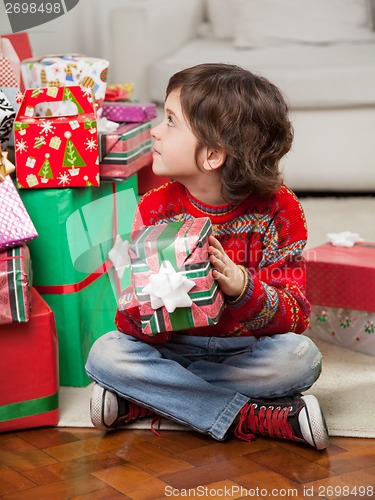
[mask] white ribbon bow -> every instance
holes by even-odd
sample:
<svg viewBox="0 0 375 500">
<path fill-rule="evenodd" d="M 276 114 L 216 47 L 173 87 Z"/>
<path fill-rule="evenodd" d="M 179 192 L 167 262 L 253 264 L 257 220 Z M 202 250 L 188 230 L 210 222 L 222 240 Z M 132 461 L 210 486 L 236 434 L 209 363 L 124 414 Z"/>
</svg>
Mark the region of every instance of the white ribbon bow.
<svg viewBox="0 0 375 500">
<path fill-rule="evenodd" d="M 123 241 L 120 235 L 116 235 L 114 246 L 109 250 L 108 255 L 109 258 L 112 262 L 117 273 L 119 279 L 122 279 L 125 269 L 130 265 L 129 248 L 129 242 L 126 240 Z"/>
<path fill-rule="evenodd" d="M 102 117 L 97 120 L 97 128 L 98 132 L 109 133 L 113 133 L 118 129 L 119 125 L 118 123 L 109 120 L 105 117 Z"/>
<path fill-rule="evenodd" d="M 345 247 L 353 247 L 356 242 L 364 241 L 359 235 L 358 233 L 353 233 L 349 231 L 345 231 L 338 233 L 328 233 L 327 236 L 328 241 L 334 246 Z"/>
<path fill-rule="evenodd" d="M 156 310 L 164 305 L 169 314 L 170 313 L 174 312 L 177 307 L 190 307 L 192 304 L 192 300 L 188 293 L 195 285 L 194 281 L 187 278 L 179 272 L 176 272 L 172 265 L 169 261 L 162 261 L 159 272 L 150 276 L 149 283 L 142 291 L 150 295 L 151 307 Z"/>
</svg>

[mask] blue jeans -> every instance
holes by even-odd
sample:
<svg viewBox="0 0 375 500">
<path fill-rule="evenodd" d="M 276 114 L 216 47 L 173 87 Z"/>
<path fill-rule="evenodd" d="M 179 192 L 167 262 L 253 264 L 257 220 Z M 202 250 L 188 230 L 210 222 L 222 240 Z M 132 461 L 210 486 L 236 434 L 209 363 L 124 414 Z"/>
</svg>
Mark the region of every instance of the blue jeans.
<svg viewBox="0 0 375 500">
<path fill-rule="evenodd" d="M 237 414 L 250 397 L 268 399 L 296 395 L 309 388 L 319 376 L 321 371 L 321 354 L 313 342 L 307 337 L 291 333 L 270 336 L 257 339 L 253 337 L 233 337 L 227 338 L 175 335 L 168 344 L 161 346 L 151 345 L 117 331 L 112 331 L 99 338 L 92 347 L 85 368 L 90 378 L 102 386 L 122 397 L 146 407 L 167 418 L 209 435 L 218 440 L 224 439 Z"/>
</svg>

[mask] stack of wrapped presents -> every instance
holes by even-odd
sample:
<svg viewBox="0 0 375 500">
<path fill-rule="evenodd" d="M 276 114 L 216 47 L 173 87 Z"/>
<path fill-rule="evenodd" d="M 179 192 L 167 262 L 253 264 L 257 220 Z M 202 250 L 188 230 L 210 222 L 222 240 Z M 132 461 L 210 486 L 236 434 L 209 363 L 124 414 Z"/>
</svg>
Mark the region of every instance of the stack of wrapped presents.
<svg viewBox="0 0 375 500">
<path fill-rule="evenodd" d="M 4 99 L 1 111 L 1 129 L 4 133 L 3 151 L 13 136 L 15 173 L 4 152 L 0 189 L 0 256 L 0 346 L 6 360 L 0 367 L 0 430 L 58 424 L 58 386 L 86 386 L 90 381 L 85 372 L 85 364 L 90 348 L 98 337 L 116 328 L 120 330 L 132 307 L 140 307 L 143 334 L 152 337 L 159 333 L 216 324 L 224 307 L 224 298 L 212 276 L 212 268 L 208 258 L 208 238 L 213 230 L 209 218 L 145 228 L 131 242 L 131 232 L 139 195 L 136 174 L 152 167 L 151 122 L 156 116 L 156 106 L 151 103 L 142 103 L 132 98 L 133 85 L 129 83 L 106 85 L 109 62 L 76 54 L 26 59 L 20 65 L 24 89 L 16 94 L 16 110 Z"/>
<path fill-rule="evenodd" d="M 133 85 L 129 82 L 107 85 L 109 61 L 75 54 L 23 59 L 15 61 L 3 55 L 0 61 L 0 350 L 0 432 L 31 427 L 57 425 L 59 420 L 59 389 L 60 385 L 82 387 L 90 383 L 84 367 L 90 348 L 99 337 L 111 330 L 127 331 L 134 306 L 140 311 L 140 335 L 147 336 L 150 342 L 158 335 L 217 323 L 224 308 L 224 297 L 212 275 L 212 268 L 208 256 L 208 238 L 213 229 L 208 217 L 141 228 L 132 241 L 132 227 L 139 196 L 138 174 L 150 171 L 152 163 L 151 124 L 157 113 L 154 103 L 142 103 L 133 98 Z M 306 253 L 308 297 L 313 305 L 309 335 L 375 355 L 375 300 L 373 290 L 375 274 L 375 244 L 360 243 L 351 248 L 338 248 L 325 244 Z"/>
<path fill-rule="evenodd" d="M 115 328 L 114 320 L 119 295 L 130 285 L 131 267 L 122 264 L 121 254 L 126 252 L 138 199 L 137 172 L 152 164 L 151 120 L 156 117 L 156 105 L 132 99 L 133 87 L 131 83 L 107 85 L 108 61 L 82 55 L 69 54 L 23 59 L 16 67 L 12 63 L 0 77 L 0 143 L 2 147 L 0 169 L 0 349 L 2 356 L 0 367 L 0 431 L 58 424 L 58 394 L 60 385 L 82 387 L 90 382 L 84 368 L 89 350 L 97 338 Z"/>
<path fill-rule="evenodd" d="M 58 420 L 58 392 L 59 386 L 58 363 L 58 342 L 54 314 L 46 302 L 33 286 L 32 266 L 29 245 L 39 235 L 27 211 L 9 174 L 12 169 L 5 154 L 1 152 L 0 157 L 0 351 L 2 356 L 0 366 L 0 431 L 4 431 L 44 425 L 55 425 Z"/>
</svg>

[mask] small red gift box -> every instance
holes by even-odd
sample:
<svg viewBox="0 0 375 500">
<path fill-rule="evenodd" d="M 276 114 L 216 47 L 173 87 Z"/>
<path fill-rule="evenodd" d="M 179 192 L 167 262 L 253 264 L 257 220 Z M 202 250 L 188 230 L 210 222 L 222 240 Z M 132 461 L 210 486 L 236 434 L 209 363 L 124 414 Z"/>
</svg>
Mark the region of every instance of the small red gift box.
<svg viewBox="0 0 375 500">
<path fill-rule="evenodd" d="M 358 243 L 351 247 L 338 247 L 331 244 L 325 244 L 311 249 L 305 252 L 307 280 L 307 296 L 311 303 L 335 307 L 368 311 L 375 311 L 375 295 L 374 291 L 375 275 L 375 243 Z"/>
<path fill-rule="evenodd" d="M 311 322 L 307 333 L 313 338 L 320 339 L 367 354 L 375 355 L 375 296 L 374 292 L 375 274 L 375 243 L 358 243 L 352 247 L 337 247 L 330 244 L 322 245 L 305 252 L 307 275 L 307 296 L 311 303 Z"/>
<path fill-rule="evenodd" d="M 166 177 L 160 176 L 155 175 L 152 170 L 152 160 L 151 163 L 137 172 L 138 182 L 138 192 L 141 196 L 152 189 L 157 188 L 170 181 L 170 179 Z"/>
<path fill-rule="evenodd" d="M 2 355 L 2 361 L 0 365 L 0 432 L 35 427 L 55 425 L 58 423 L 58 390 L 59 386 L 58 371 L 58 346 L 54 315 L 44 299 L 32 288 L 32 313 L 28 323 L 19 323 L 0 327 L 0 351 Z"/>
<path fill-rule="evenodd" d="M 20 188 L 52 188 L 99 186 L 99 178 L 98 133 L 97 129 L 96 116 L 92 102 L 91 90 L 82 90 L 78 85 L 69 87 L 56 87 L 33 89 L 26 90 L 15 121 L 15 149 L 17 181 Z M 57 116 L 40 116 L 56 112 Z"/>
</svg>

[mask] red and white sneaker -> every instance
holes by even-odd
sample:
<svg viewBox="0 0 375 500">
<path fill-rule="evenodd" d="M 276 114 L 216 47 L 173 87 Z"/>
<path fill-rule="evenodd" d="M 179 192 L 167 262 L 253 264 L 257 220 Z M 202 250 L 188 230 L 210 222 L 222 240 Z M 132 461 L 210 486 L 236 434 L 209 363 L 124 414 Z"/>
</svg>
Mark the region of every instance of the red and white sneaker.
<svg viewBox="0 0 375 500">
<path fill-rule="evenodd" d="M 150 417 L 157 417 L 153 411 L 119 397 L 115 393 L 108 390 L 95 383 L 91 394 L 90 407 L 91 421 L 96 428 L 102 430 L 113 430 L 122 426 L 133 422 L 139 419 Z"/>
<path fill-rule="evenodd" d="M 240 412 L 240 419 L 235 428 L 234 432 L 237 437 L 242 440 L 249 441 L 254 440 L 256 434 L 264 435 L 273 438 L 279 438 L 307 444 L 319 450 L 323 450 L 328 446 L 329 438 L 326 423 L 317 400 L 314 395 L 308 395 L 272 400 L 263 400 L 251 398 L 244 406 Z"/>
</svg>

